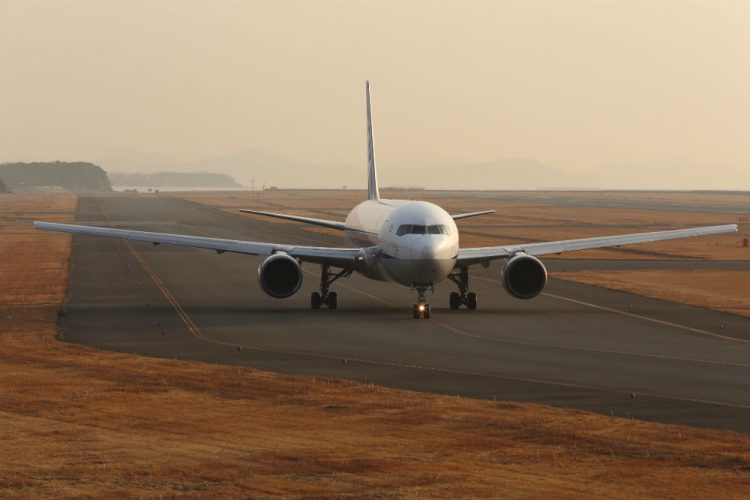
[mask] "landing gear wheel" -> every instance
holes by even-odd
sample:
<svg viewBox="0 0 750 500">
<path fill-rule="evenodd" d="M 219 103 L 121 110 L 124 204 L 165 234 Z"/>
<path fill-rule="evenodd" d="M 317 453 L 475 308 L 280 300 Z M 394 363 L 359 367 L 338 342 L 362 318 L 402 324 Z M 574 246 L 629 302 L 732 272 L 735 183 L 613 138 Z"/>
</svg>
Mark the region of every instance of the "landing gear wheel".
<svg viewBox="0 0 750 500">
<path fill-rule="evenodd" d="M 449 302 L 451 311 L 452 310 L 456 310 L 460 308 L 461 303 L 461 299 L 460 295 L 456 292 L 451 292 Z"/>
<path fill-rule="evenodd" d="M 321 303 L 321 297 L 319 293 L 317 292 L 312 292 L 311 297 L 311 308 L 315 310 L 320 309 Z"/>
<path fill-rule="evenodd" d="M 337 272 L 332 272 L 329 265 L 323 264 L 321 267 L 320 292 L 314 292 L 311 296 L 311 305 L 313 309 L 319 309 L 323 303 L 330 309 L 337 309 L 337 292 L 329 292 L 330 285 L 340 278 L 350 276 L 353 270 L 344 268 Z"/>
<path fill-rule="evenodd" d="M 421 319 L 419 318 L 429 319 L 431 313 L 429 304 L 414 304 L 413 309 L 413 319 Z"/>
<path fill-rule="evenodd" d="M 469 310 L 476 310 L 477 304 L 476 294 L 472 292 L 468 292 L 469 284 L 468 266 L 461 266 L 446 277 L 459 286 L 459 293 L 454 292 L 450 294 L 450 309 L 459 309 L 461 304 L 465 304 Z"/>
</svg>

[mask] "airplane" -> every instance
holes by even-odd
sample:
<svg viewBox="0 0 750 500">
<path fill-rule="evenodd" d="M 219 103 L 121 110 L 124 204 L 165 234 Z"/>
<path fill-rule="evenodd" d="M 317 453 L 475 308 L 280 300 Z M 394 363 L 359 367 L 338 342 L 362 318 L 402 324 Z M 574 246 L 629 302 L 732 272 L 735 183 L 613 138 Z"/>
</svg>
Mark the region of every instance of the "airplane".
<svg viewBox="0 0 750 500">
<path fill-rule="evenodd" d="M 320 289 L 310 295 L 311 309 L 319 309 L 324 305 L 331 309 L 338 309 L 338 295 L 329 288 L 338 279 L 348 277 L 354 272 L 374 280 L 390 281 L 412 288 L 418 296 L 412 308 L 414 319 L 430 319 L 431 311 L 427 299 L 427 291 L 434 293 L 434 285 L 448 278 L 459 290 L 450 293 L 450 310 L 456 310 L 463 306 L 470 310 L 477 309 L 477 296 L 469 287 L 469 267 L 478 264 L 488 267 L 491 261 L 505 259 L 500 278 L 505 289 L 511 296 L 521 299 L 532 299 L 543 291 L 547 283 L 547 270 L 538 257 L 565 252 L 735 232 L 738 227 L 734 224 L 546 242 L 472 248 L 462 248 L 459 244 L 459 230 L 456 222 L 467 218 L 496 213 L 491 210 L 451 215 L 438 205 L 423 201 L 382 199 L 379 194 L 372 121 L 369 80 L 366 89 L 368 199 L 354 207 L 343 222 L 256 210 L 239 209 L 244 213 L 277 218 L 339 230 L 353 247 L 333 248 L 247 241 L 34 221 L 36 229 L 150 242 L 156 245 L 161 243 L 214 250 L 218 253 L 233 252 L 266 257 L 257 268 L 260 288 L 271 297 L 282 299 L 293 295 L 300 289 L 303 280 L 302 263 L 321 265 Z"/>
</svg>

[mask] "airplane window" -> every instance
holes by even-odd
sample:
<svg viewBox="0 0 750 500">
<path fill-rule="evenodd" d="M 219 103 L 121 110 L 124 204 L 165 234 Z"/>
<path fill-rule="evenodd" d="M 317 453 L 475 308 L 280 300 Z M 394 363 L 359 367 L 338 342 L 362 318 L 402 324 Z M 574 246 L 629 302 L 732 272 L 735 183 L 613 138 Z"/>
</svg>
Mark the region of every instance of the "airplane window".
<svg viewBox="0 0 750 500">
<path fill-rule="evenodd" d="M 400 225 L 398 229 L 396 234 L 399 236 L 410 233 L 412 229 L 412 225 Z"/>
<path fill-rule="evenodd" d="M 411 225 L 408 224 L 399 226 L 396 232 L 397 235 L 400 236 L 407 234 L 443 234 L 450 235 L 450 231 L 447 226 L 443 225 L 433 225 L 429 226 L 419 225 Z"/>
<path fill-rule="evenodd" d="M 429 234 L 441 234 L 450 235 L 450 232 L 447 226 L 443 225 L 432 225 L 434 226 L 429 226 L 428 229 Z"/>
</svg>

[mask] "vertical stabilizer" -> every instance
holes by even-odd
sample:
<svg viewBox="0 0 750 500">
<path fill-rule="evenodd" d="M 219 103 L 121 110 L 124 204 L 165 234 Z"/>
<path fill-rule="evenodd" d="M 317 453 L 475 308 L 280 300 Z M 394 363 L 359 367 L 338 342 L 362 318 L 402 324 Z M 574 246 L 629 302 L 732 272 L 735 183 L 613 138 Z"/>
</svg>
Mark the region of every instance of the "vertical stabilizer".
<svg viewBox="0 0 750 500">
<path fill-rule="evenodd" d="M 368 155 L 368 199 L 373 200 L 379 200 L 379 194 L 374 149 L 374 142 L 372 120 L 370 90 L 369 81 L 367 81 L 366 86 L 367 125 Z"/>
</svg>

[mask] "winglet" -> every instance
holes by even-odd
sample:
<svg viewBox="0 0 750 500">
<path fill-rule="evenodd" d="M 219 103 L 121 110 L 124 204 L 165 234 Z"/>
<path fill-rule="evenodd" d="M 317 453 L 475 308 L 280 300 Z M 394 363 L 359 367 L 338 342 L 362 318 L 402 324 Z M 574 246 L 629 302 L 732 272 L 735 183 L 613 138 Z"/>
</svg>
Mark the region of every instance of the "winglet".
<svg viewBox="0 0 750 500">
<path fill-rule="evenodd" d="M 369 81 L 366 81 L 366 97 L 367 119 L 368 160 L 368 200 L 379 200 L 379 194 L 375 159 L 374 148 L 374 142 L 372 120 L 370 90 Z"/>
</svg>

